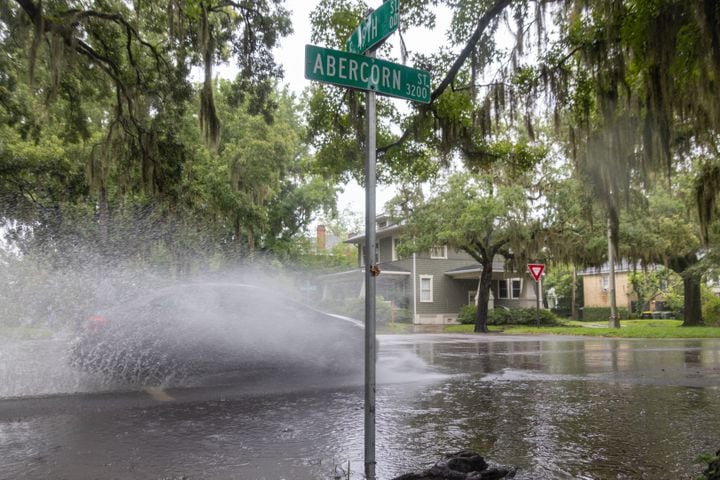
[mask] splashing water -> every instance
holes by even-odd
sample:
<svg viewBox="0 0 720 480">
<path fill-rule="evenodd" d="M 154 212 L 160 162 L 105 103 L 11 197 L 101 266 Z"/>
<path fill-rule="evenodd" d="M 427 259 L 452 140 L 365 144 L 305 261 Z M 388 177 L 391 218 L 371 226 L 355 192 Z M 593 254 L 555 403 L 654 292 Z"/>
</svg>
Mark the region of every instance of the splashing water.
<svg viewBox="0 0 720 480">
<path fill-rule="evenodd" d="M 283 284 L 290 283 L 285 279 L 273 278 L 271 290 L 239 282 L 239 274 L 230 280 L 198 280 L 172 284 L 158 276 L 105 270 L 103 275 L 89 275 L 87 268 L 47 274 L 37 288 L 29 288 L 27 279 L 16 283 L 12 291 L 11 308 L 6 307 L 0 320 L 0 397 L 38 395 L 136 388 L 150 385 L 175 386 L 196 385 L 211 375 L 219 382 L 246 377 L 250 371 L 267 374 L 310 370 L 322 373 L 345 374 L 361 371 L 363 364 L 363 328 L 348 319 L 323 313 L 291 298 Z M 262 283 L 261 275 L 251 275 L 256 284 Z M 42 338 L 27 338 L 39 333 Z"/>
</svg>

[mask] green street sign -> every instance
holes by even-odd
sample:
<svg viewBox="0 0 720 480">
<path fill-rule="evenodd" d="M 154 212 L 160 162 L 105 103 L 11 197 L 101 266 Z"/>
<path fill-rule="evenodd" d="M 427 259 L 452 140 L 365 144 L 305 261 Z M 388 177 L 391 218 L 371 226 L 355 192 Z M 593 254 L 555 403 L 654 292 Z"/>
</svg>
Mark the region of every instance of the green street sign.
<svg viewBox="0 0 720 480">
<path fill-rule="evenodd" d="M 382 5 L 365 17 L 365 18 L 347 40 L 345 48 L 348 52 L 362 54 L 381 43 L 398 28 L 399 20 L 399 0 L 386 0 Z"/>
<path fill-rule="evenodd" d="M 382 60 L 362 55 L 319 47 L 312 45 L 305 45 L 305 78 L 346 87 L 374 91 L 378 94 L 396 97 L 424 103 L 430 103 L 431 88 L 429 72 Z"/>
</svg>

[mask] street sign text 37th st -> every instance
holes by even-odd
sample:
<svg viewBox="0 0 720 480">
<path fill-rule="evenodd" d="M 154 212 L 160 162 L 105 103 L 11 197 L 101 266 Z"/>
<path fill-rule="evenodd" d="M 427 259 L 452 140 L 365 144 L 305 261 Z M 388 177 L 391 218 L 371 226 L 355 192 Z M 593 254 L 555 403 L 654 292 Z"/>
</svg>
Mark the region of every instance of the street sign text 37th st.
<svg viewBox="0 0 720 480">
<path fill-rule="evenodd" d="M 310 45 L 306 45 L 305 58 L 305 78 L 351 88 L 374 91 L 379 94 L 397 97 L 429 104 L 431 95 L 430 74 L 425 71 L 367 56 Z"/>
<path fill-rule="evenodd" d="M 362 54 L 379 44 L 384 40 L 398 28 L 399 20 L 399 0 L 386 0 L 382 5 L 370 13 L 365 18 L 355 30 L 346 42 L 346 50 L 351 53 Z"/>
</svg>

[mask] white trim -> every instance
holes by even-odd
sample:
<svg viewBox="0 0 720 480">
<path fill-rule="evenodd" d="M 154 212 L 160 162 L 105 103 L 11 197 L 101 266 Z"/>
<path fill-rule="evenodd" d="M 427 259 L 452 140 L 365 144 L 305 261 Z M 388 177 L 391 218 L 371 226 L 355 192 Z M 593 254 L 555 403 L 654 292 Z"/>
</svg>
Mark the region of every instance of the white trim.
<svg viewBox="0 0 720 480">
<path fill-rule="evenodd" d="M 393 236 L 391 238 L 391 261 L 398 261 L 399 259 L 396 248 L 396 244 L 399 240 L 399 237 Z"/>
<path fill-rule="evenodd" d="M 430 258 L 433 259 L 447 259 L 447 245 L 443 245 L 441 246 L 434 246 L 430 247 Z M 433 254 L 433 251 L 438 248 L 442 248 L 442 256 L 438 256 Z"/>
<path fill-rule="evenodd" d="M 419 283 L 420 297 L 419 299 L 420 303 L 433 303 L 433 275 L 419 275 L 420 282 Z M 423 289 L 423 280 L 429 280 L 429 299 L 425 299 Z"/>
<path fill-rule="evenodd" d="M 515 300 L 523 298 L 523 294 L 524 280 L 522 277 L 514 277 L 510 278 L 492 280 L 497 287 L 497 298 L 500 299 Z M 520 289 L 517 296 L 513 295 L 513 284 L 516 280 L 520 282 Z M 504 285 L 506 291 L 506 295 L 501 295 L 501 289 L 500 285 Z"/>
<path fill-rule="evenodd" d="M 391 275 L 410 276 L 412 272 L 403 271 L 387 270 L 383 270 L 381 267 L 381 274 L 386 275 Z"/>
<path fill-rule="evenodd" d="M 416 254 L 417 253 L 413 252 L 412 257 L 412 272 L 413 294 L 413 323 L 418 323 L 417 308 L 417 287 L 416 282 L 417 284 L 416 265 Z"/>
</svg>

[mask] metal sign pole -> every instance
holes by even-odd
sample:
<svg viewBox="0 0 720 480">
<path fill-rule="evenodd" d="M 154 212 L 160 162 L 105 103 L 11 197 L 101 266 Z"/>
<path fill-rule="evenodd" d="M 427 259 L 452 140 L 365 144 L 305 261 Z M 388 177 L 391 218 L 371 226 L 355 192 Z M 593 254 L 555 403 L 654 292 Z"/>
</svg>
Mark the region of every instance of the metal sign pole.
<svg viewBox="0 0 720 480">
<path fill-rule="evenodd" d="M 375 438 L 376 426 L 376 277 L 380 272 L 375 260 L 376 252 L 375 210 L 376 206 L 376 93 L 426 103 L 431 103 L 431 76 L 428 72 L 377 59 L 373 49 L 382 44 L 384 40 L 399 27 L 399 0 L 384 0 L 383 5 L 374 11 L 370 11 L 348 40 L 345 52 L 311 45 L 305 46 L 305 78 L 322 82 L 366 91 L 366 203 L 365 288 L 365 479 L 376 480 Z"/>
<path fill-rule="evenodd" d="M 376 206 L 376 92 L 371 90 L 366 93 L 366 245 L 365 276 L 365 478 L 369 480 L 376 480 L 375 469 L 376 465 L 375 452 L 376 409 L 375 403 L 376 387 L 376 284 L 375 277 L 379 272 L 375 263 L 376 247 L 376 233 L 375 228 Z M 375 57 L 374 52 L 368 56 Z"/>
<path fill-rule="evenodd" d="M 536 309 L 535 314 L 536 326 L 540 328 L 540 322 L 539 311 L 540 305 L 539 284 L 540 280 L 536 280 L 535 286 L 536 300 Z"/>
</svg>

